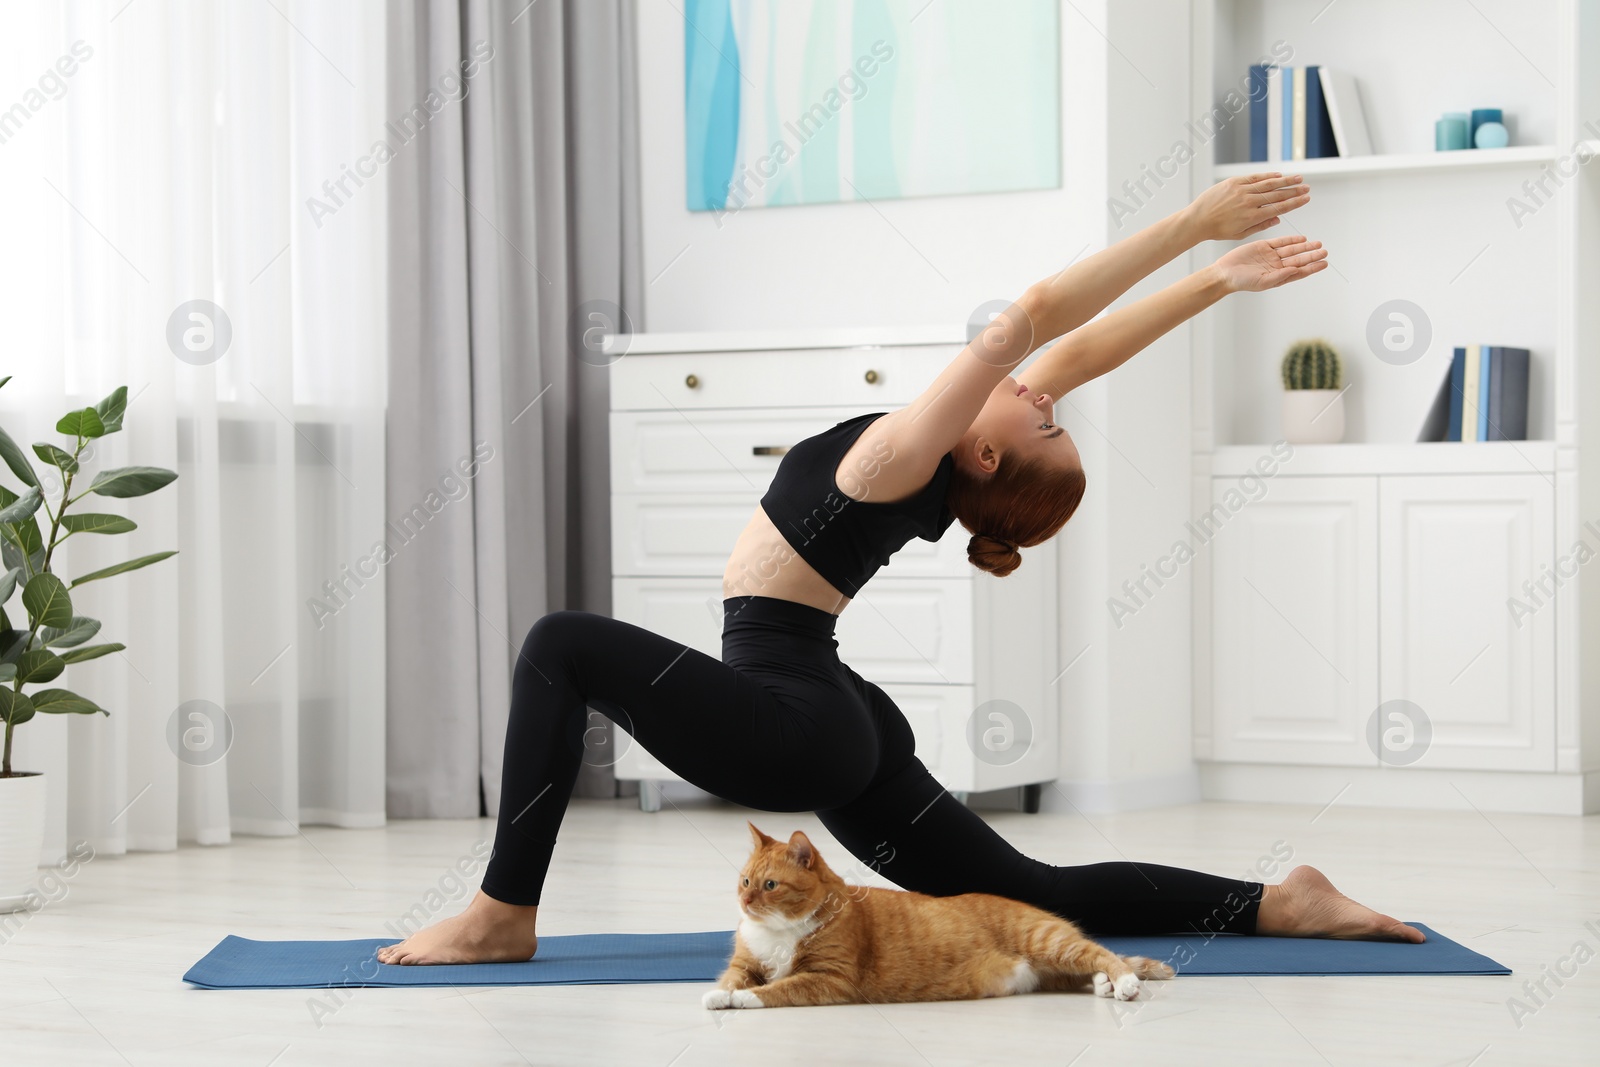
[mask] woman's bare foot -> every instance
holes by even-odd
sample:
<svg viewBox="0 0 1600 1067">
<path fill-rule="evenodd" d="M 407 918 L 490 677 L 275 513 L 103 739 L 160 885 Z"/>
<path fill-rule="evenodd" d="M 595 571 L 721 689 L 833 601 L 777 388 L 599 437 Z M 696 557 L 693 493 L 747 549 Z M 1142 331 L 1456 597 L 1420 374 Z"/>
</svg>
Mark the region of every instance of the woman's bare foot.
<svg viewBox="0 0 1600 1067">
<path fill-rule="evenodd" d="M 1263 935 L 1405 941 L 1419 943 L 1427 940 L 1422 932 L 1389 916 L 1373 911 L 1339 892 L 1321 872 L 1311 866 L 1299 866 L 1292 870 L 1281 884 L 1265 886 L 1255 931 Z"/>
<path fill-rule="evenodd" d="M 535 955 L 537 944 L 535 933 L 537 906 L 516 906 L 499 901 L 479 891 L 463 912 L 423 929 L 404 941 L 378 950 L 377 958 L 381 963 L 399 965 L 450 964 L 527 961 Z"/>
</svg>

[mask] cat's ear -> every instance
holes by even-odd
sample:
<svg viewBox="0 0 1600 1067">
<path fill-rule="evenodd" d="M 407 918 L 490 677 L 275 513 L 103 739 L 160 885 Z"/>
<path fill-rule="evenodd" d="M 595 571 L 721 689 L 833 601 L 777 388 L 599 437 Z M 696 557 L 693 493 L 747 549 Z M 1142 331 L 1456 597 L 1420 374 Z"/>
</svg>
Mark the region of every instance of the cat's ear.
<svg viewBox="0 0 1600 1067">
<path fill-rule="evenodd" d="M 796 830 L 789 840 L 788 854 L 792 861 L 798 865 L 807 869 L 812 869 L 816 859 L 816 853 L 810 841 L 803 832 Z"/>
<path fill-rule="evenodd" d="M 772 844 L 775 840 L 755 827 L 753 823 L 747 821 L 747 825 L 750 831 L 754 845 L 759 848 Z"/>
</svg>

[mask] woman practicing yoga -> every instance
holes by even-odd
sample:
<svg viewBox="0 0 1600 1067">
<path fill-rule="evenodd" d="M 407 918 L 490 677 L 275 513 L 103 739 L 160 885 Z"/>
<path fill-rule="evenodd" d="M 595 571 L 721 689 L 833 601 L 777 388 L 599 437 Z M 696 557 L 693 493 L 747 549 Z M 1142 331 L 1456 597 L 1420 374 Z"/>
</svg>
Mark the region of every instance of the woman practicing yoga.
<svg viewBox="0 0 1600 1067">
<path fill-rule="evenodd" d="M 1071 437 L 1052 421 L 1055 399 L 1117 367 L 1162 335 L 1231 292 L 1267 290 L 1315 274 L 1327 265 L 1321 243 L 1289 235 L 1243 244 L 1180 282 L 1096 321 L 1089 320 L 1139 280 L 1206 239 L 1237 240 L 1265 229 L 1310 199 L 1300 178 L 1271 173 L 1223 181 L 1168 218 L 1033 286 L 995 320 L 906 409 L 851 419 L 792 447 L 734 548 L 724 576 L 723 656 L 719 661 L 638 626 L 589 613 L 564 611 L 545 616 L 529 631 L 515 669 L 497 833 L 481 889 L 465 911 L 378 953 L 385 964 L 526 960 L 536 953 L 536 907 L 580 761 L 587 706 L 604 711 L 676 774 L 719 797 L 767 811 L 813 811 L 848 851 L 901 887 L 940 897 L 981 891 L 1051 910 L 1092 936 L 1199 931 L 1422 941 L 1421 932 L 1344 897 L 1314 868 L 1299 866 L 1280 884 L 1266 885 L 1153 864 L 1120 862 L 1058 867 L 1024 856 L 938 784 L 915 754 L 912 730 L 890 698 L 839 660 L 833 634 L 836 618 L 866 581 L 914 536 L 936 541 L 956 519 L 972 534 L 968 558 L 980 569 L 1005 577 L 1022 562 L 1018 549 L 1046 542 L 1069 519 L 1085 491 L 1084 471 Z M 1060 338 L 1025 371 L 1025 384 L 1009 374 L 1041 345 Z"/>
</svg>

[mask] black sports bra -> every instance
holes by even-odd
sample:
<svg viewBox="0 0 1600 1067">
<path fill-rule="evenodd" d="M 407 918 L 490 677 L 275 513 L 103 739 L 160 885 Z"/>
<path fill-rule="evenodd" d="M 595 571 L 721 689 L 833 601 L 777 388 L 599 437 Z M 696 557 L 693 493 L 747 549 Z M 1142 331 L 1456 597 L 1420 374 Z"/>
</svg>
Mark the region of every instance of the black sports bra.
<svg viewBox="0 0 1600 1067">
<path fill-rule="evenodd" d="M 782 460 L 766 494 L 760 500 L 762 508 L 796 553 L 842 594 L 850 598 L 914 536 L 936 542 L 955 520 L 944 501 L 954 462 L 952 455 L 943 456 L 931 481 L 914 496 L 897 502 L 872 502 L 869 483 L 878 463 L 893 458 L 887 455 L 866 462 L 853 476 L 869 485 L 867 499 L 853 500 L 838 487 L 834 475 L 844 456 L 870 424 L 887 413 L 877 412 L 848 419 L 791 447 Z"/>
</svg>

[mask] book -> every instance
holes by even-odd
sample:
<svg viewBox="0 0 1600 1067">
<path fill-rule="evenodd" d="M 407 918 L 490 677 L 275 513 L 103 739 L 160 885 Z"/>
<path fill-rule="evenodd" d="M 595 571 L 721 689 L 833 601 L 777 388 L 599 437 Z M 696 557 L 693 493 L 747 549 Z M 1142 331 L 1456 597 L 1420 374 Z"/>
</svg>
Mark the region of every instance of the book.
<svg viewBox="0 0 1600 1067">
<path fill-rule="evenodd" d="M 1268 97 L 1267 112 L 1268 134 L 1268 160 L 1276 161 L 1284 159 L 1283 115 L 1284 109 L 1284 68 L 1274 66 L 1268 70 Z"/>
<path fill-rule="evenodd" d="M 1492 365 L 1488 419 L 1489 423 L 1489 440 L 1526 440 L 1529 390 L 1528 381 L 1530 354 L 1528 349 L 1496 346 L 1490 349 Z"/>
<path fill-rule="evenodd" d="M 1494 349 L 1489 346 L 1480 346 L 1480 358 L 1478 424 L 1475 440 L 1488 442 L 1491 438 L 1489 424 L 1493 357 Z"/>
<path fill-rule="evenodd" d="M 1453 353 L 1450 374 L 1450 406 L 1448 426 L 1447 441 L 1458 442 L 1462 440 L 1463 413 L 1463 404 L 1465 396 L 1465 369 L 1466 349 L 1458 346 L 1453 349 Z"/>
<path fill-rule="evenodd" d="M 1337 148 L 1337 154 L 1341 156 L 1370 155 L 1373 150 L 1354 78 L 1350 74 L 1323 66 L 1319 70 L 1322 92 Z"/>
<path fill-rule="evenodd" d="M 1290 126 L 1292 141 L 1292 151 L 1288 157 L 1298 161 L 1306 159 L 1306 67 L 1294 67 L 1293 74 Z"/>
<path fill-rule="evenodd" d="M 1250 66 L 1248 80 L 1250 131 L 1250 161 L 1261 162 L 1269 159 L 1268 117 L 1269 113 L 1268 82 L 1271 64 L 1255 64 Z"/>
<path fill-rule="evenodd" d="M 1306 158 L 1325 158 L 1339 155 L 1329 112 L 1327 108 L 1319 66 L 1310 65 L 1306 69 Z"/>
<path fill-rule="evenodd" d="M 1481 355 L 1481 345 L 1467 345 L 1465 351 L 1462 409 L 1463 413 L 1460 441 L 1471 442 L 1477 439 Z"/>
</svg>

